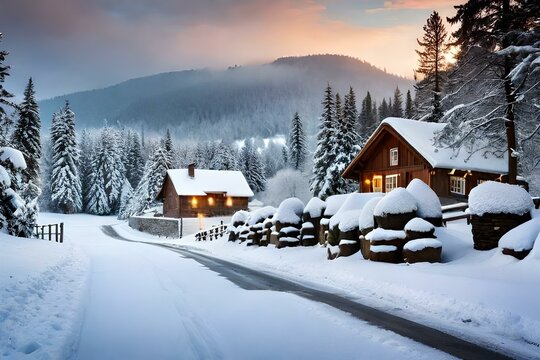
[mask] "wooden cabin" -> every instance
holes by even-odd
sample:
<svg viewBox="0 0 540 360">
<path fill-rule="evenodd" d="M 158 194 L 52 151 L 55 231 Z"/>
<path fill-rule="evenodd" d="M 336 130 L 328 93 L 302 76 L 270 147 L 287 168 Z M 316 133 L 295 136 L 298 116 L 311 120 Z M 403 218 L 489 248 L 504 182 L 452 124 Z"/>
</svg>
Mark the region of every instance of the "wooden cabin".
<svg viewBox="0 0 540 360">
<path fill-rule="evenodd" d="M 498 157 L 480 152 L 471 154 L 464 150 L 457 152 L 451 149 L 434 146 L 435 135 L 444 128 L 445 124 L 421 122 L 414 120 L 395 118 L 387 118 L 377 128 L 360 152 L 342 174 L 344 178 L 353 179 L 359 182 L 359 192 L 388 192 L 397 187 L 406 187 L 412 179 L 417 178 L 429 185 L 440 197 L 466 198 L 472 188 L 484 181 L 491 180 L 505 181 L 508 167 L 507 157 Z"/>
<path fill-rule="evenodd" d="M 167 171 L 162 188 L 156 198 L 163 201 L 163 217 L 177 218 L 222 216 L 230 215 L 239 210 L 244 210 L 248 208 L 248 199 L 254 195 L 242 173 L 238 171 L 231 171 L 196 169 L 193 163 L 186 169 L 175 169 Z"/>
</svg>

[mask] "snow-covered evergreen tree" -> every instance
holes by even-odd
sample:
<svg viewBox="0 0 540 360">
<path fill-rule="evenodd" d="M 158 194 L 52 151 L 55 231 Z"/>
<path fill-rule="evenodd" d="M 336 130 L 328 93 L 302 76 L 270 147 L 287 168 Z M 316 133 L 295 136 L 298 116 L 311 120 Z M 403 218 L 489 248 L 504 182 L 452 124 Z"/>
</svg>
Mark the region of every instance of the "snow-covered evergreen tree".
<svg viewBox="0 0 540 360">
<path fill-rule="evenodd" d="M 142 147 L 140 139 L 138 133 L 134 131 L 128 131 L 126 162 L 125 168 L 126 172 L 126 176 L 132 187 L 136 187 L 140 180 L 143 174 L 144 168 L 144 162 L 142 152 Z"/>
<path fill-rule="evenodd" d="M 118 213 L 118 217 L 122 219 L 126 219 L 126 213 L 130 202 L 133 196 L 133 189 L 130 183 L 127 179 L 125 179 L 122 188 L 119 201 L 120 203 Z"/>
<path fill-rule="evenodd" d="M 172 140 L 169 129 L 167 129 L 165 137 L 162 140 L 162 144 L 161 146 L 165 153 L 167 157 L 167 168 L 172 170 L 175 166 L 175 161 L 176 157 L 174 148 Z"/>
<path fill-rule="evenodd" d="M 247 139 L 240 153 L 239 166 L 253 192 L 257 193 L 265 190 L 266 180 L 264 170 L 264 166 L 258 151 L 253 146 L 252 140 Z"/>
<path fill-rule="evenodd" d="M 9 53 L 4 50 L 0 50 L 0 146 L 4 146 L 8 144 L 9 127 L 12 121 L 8 114 L 8 108 L 15 108 L 13 103 L 10 99 L 14 95 L 4 88 L 4 83 L 6 78 L 9 74 L 10 66 L 5 64 L 6 58 Z M 0 31 L 0 42 L 1 42 L 3 35 Z"/>
<path fill-rule="evenodd" d="M 64 213 L 74 213 L 79 212 L 82 208 L 82 192 L 80 179 L 78 171 L 79 151 L 76 141 L 75 126 L 75 116 L 69 107 L 67 100 L 64 108 L 58 113 L 53 116 L 53 120 L 51 126 L 51 139 L 53 154 L 51 172 L 51 199 L 52 203 L 56 209 Z"/>
<path fill-rule="evenodd" d="M 221 141 L 218 145 L 214 156 L 210 164 L 210 169 L 217 170 L 237 170 L 236 155 L 230 144 L 228 144 L 223 141 Z"/>
<path fill-rule="evenodd" d="M 364 143 L 377 126 L 378 121 L 377 114 L 377 109 L 375 101 L 373 101 L 369 90 L 362 102 L 362 106 L 361 111 L 359 117 L 359 126 L 358 126 L 360 138 Z"/>
<path fill-rule="evenodd" d="M 288 157 L 290 166 L 296 170 L 302 170 L 304 166 L 306 158 L 306 139 L 304 131 L 302 122 L 298 113 L 296 112 L 291 123 L 290 133 L 289 134 L 288 145 L 289 155 Z"/>
<path fill-rule="evenodd" d="M 334 146 L 336 133 L 336 112 L 335 101 L 331 86 L 328 84 L 325 90 L 324 98 L 322 103 L 323 107 L 323 112 L 320 123 L 317 138 L 317 146 L 314 157 L 313 174 L 310 185 L 310 189 L 314 195 L 323 199 L 330 195 L 330 185 L 328 181 L 327 174 L 329 166 L 334 162 L 335 158 Z"/>
<path fill-rule="evenodd" d="M 379 107 L 378 112 L 379 118 L 379 122 L 380 122 L 387 118 L 391 116 L 391 113 L 389 104 L 386 99 L 387 98 L 383 98 L 383 99 L 380 106 Z"/>
<path fill-rule="evenodd" d="M 415 114 L 414 113 L 414 105 L 411 94 L 410 90 L 408 90 L 406 94 L 405 113 L 405 117 L 409 119 L 413 119 Z"/>
<path fill-rule="evenodd" d="M 88 210 L 88 206 L 90 190 L 91 184 L 92 164 L 94 145 L 89 132 L 85 129 L 82 130 L 79 146 L 80 150 L 79 169 L 79 173 L 81 181 L 81 185 L 83 200 L 83 209 Z"/>
<path fill-rule="evenodd" d="M 274 176 L 279 170 L 283 169 L 286 165 L 285 159 L 286 157 L 288 161 L 288 156 L 286 147 L 273 141 L 270 141 L 267 146 L 264 150 L 262 155 L 264 163 L 265 174 L 265 178 L 268 179 Z"/>
<path fill-rule="evenodd" d="M 35 97 L 35 93 L 32 78 L 30 78 L 24 92 L 24 98 L 22 103 L 19 107 L 19 120 L 13 135 L 12 141 L 12 145 L 23 153 L 27 166 L 24 172 L 24 182 L 27 183 L 29 188 L 27 201 L 37 198 L 40 193 L 40 174 L 40 163 L 42 154 L 40 133 L 41 129 L 41 123 L 39 115 L 38 106 Z"/>
</svg>

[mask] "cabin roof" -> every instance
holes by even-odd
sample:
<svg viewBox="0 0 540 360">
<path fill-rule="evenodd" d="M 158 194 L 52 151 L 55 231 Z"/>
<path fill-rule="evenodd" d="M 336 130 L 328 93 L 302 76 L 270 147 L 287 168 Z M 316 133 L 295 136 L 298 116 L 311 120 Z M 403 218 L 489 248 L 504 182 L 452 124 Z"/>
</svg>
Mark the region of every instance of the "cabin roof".
<svg viewBox="0 0 540 360">
<path fill-rule="evenodd" d="M 437 133 L 443 130 L 446 124 L 442 123 L 432 123 L 400 118 L 385 118 L 368 140 L 364 147 L 343 173 L 343 177 L 351 177 L 354 170 L 361 162 L 362 157 L 384 132 L 390 128 L 404 141 L 434 168 L 466 170 L 502 174 L 507 174 L 508 170 L 507 153 L 502 157 L 497 157 L 492 154 L 485 154 L 481 151 L 471 154 L 464 149 L 457 152 L 449 148 L 435 146 L 435 138 Z"/>
<path fill-rule="evenodd" d="M 251 197 L 255 195 L 250 188 L 244 176 L 240 171 L 218 170 L 195 169 L 195 177 L 190 177 L 188 173 L 188 169 L 172 169 L 167 171 L 167 175 L 171 180 L 177 195 L 182 196 L 204 196 L 210 193 L 222 193 L 228 196 L 239 197 Z"/>
</svg>

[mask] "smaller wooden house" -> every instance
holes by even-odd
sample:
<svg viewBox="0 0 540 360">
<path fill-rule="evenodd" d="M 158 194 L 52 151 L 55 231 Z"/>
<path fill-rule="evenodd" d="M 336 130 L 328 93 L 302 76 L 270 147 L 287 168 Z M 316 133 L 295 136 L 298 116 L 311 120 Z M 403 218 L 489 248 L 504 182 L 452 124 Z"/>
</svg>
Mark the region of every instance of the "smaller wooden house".
<svg viewBox="0 0 540 360">
<path fill-rule="evenodd" d="M 230 215 L 239 210 L 248 209 L 248 199 L 254 195 L 242 173 L 238 171 L 212 170 L 197 169 L 193 163 L 186 169 L 173 169 L 167 171 L 162 188 L 156 198 L 163 201 L 163 216 L 177 218 L 205 216 L 204 217 Z"/>
<path fill-rule="evenodd" d="M 388 192 L 397 187 L 406 187 L 412 179 L 417 178 L 429 185 L 440 197 L 465 198 L 472 188 L 484 181 L 491 180 L 505 181 L 508 170 L 507 153 L 502 158 L 480 152 L 471 154 L 464 150 L 456 152 L 448 148 L 436 147 L 434 143 L 436 134 L 444 128 L 445 124 L 421 122 L 414 120 L 398 118 L 387 118 L 377 128 L 360 152 L 342 174 L 344 178 L 359 181 L 359 192 Z"/>
</svg>

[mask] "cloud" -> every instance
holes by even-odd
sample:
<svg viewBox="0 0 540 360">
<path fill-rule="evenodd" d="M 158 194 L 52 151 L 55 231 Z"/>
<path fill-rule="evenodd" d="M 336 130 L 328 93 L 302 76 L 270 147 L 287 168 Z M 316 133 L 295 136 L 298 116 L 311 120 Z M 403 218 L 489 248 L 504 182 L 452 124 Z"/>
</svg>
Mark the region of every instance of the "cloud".
<svg viewBox="0 0 540 360">
<path fill-rule="evenodd" d="M 372 8 L 365 11 L 369 13 L 372 13 L 391 10 L 427 10 L 445 8 L 450 8 L 460 3 L 462 3 L 465 1 L 447 0 L 387 0 L 383 2 L 383 7 Z"/>
</svg>

